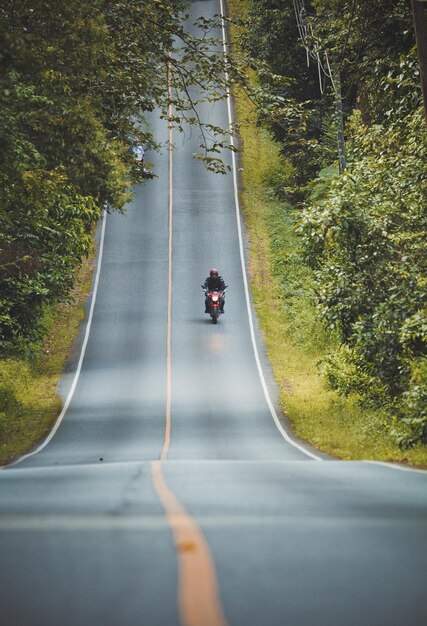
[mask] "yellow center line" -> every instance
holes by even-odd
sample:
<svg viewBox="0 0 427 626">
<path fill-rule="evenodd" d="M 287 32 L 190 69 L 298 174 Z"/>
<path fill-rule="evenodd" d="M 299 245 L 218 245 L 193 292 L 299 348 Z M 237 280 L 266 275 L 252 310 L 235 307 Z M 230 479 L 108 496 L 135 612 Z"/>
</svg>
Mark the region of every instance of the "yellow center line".
<svg viewBox="0 0 427 626">
<path fill-rule="evenodd" d="M 178 557 L 179 569 L 179 578 L 178 599 L 181 619 L 183 626 L 227 626 L 219 596 L 215 566 L 207 543 L 200 529 L 167 485 L 162 471 L 162 461 L 166 460 L 169 451 L 171 438 L 171 399 L 172 389 L 171 366 L 172 259 L 173 175 L 172 149 L 173 145 L 172 106 L 172 84 L 170 67 L 168 67 L 168 83 L 169 105 L 168 109 L 169 125 L 169 188 L 168 237 L 168 285 L 167 348 L 166 401 L 166 414 L 164 443 L 159 460 L 151 463 L 154 488 L 164 508 L 166 517 L 173 534 Z"/>
<path fill-rule="evenodd" d="M 178 595 L 181 620 L 184 626 L 227 626 L 219 596 L 215 567 L 209 547 L 200 529 L 167 485 L 164 478 L 160 461 L 151 462 L 152 470 L 153 484 L 165 510 L 166 516 L 172 530 L 179 561 L 179 584 Z"/>
<path fill-rule="evenodd" d="M 172 104 L 172 89 L 170 68 L 168 66 L 168 84 L 169 104 L 168 108 L 169 128 L 169 199 L 168 222 L 168 292 L 167 315 L 167 361 L 166 384 L 166 412 L 165 435 L 163 447 L 160 458 L 160 460 L 165 460 L 169 450 L 171 438 L 171 320 L 172 298 L 172 238 L 173 196 L 173 160 L 172 156 L 173 140 L 173 134 L 172 117 L 173 113 Z"/>
</svg>

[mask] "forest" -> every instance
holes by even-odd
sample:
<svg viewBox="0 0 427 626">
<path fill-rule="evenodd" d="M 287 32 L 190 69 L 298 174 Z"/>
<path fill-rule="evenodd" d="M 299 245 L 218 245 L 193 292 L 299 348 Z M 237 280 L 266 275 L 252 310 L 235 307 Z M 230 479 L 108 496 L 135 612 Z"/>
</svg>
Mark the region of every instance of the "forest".
<svg viewBox="0 0 427 626">
<path fill-rule="evenodd" d="M 411 3 L 406 0 L 311 0 L 259 0 L 246 2 L 247 20 L 241 34 L 242 46 L 251 59 L 260 86 L 273 94 L 271 105 L 259 112 L 258 123 L 269 128 L 280 146 L 283 166 L 270 181 L 277 198 L 291 202 L 293 226 L 301 245 L 302 261 L 313 275 L 312 295 L 316 302 L 318 321 L 338 337 L 335 348 L 324 356 L 320 365 L 328 384 L 344 396 L 356 397 L 363 407 L 384 410 L 388 415 L 387 429 L 403 448 L 427 442 L 427 256 L 425 250 L 427 218 L 427 137 Z M 293 299 L 289 284 L 283 284 L 284 307 Z"/>
</svg>

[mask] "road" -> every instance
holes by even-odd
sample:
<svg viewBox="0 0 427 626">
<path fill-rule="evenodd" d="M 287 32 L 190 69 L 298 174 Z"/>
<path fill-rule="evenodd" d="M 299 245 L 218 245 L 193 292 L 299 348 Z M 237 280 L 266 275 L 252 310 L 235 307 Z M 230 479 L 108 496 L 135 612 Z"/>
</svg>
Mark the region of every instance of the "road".
<svg viewBox="0 0 427 626">
<path fill-rule="evenodd" d="M 71 402 L 51 437 L 29 456 L 0 473 L 0 613 L 3 626 L 295 626 L 315 624 L 319 626 L 424 626 L 427 622 L 427 474 L 366 462 L 342 462 L 330 459 L 294 439 L 285 421 L 275 422 L 276 389 L 256 325 L 252 336 L 241 255 L 233 176 L 216 177 L 191 158 L 197 138 L 195 131 L 174 137 L 175 151 L 149 155 L 158 178 L 139 188 L 125 215 L 108 214 L 100 229 L 96 280 L 73 363 L 61 382 L 64 399 L 73 391 Z M 204 314 L 201 285 L 210 266 L 218 266 L 229 285 L 225 314 L 215 327 Z M 223 126 L 229 123 L 227 102 L 205 105 L 204 114 Z M 219 12 L 219 1 L 193 2 L 192 13 L 210 15 Z M 167 141 L 169 129 L 153 115 L 149 118 L 158 141 Z"/>
</svg>

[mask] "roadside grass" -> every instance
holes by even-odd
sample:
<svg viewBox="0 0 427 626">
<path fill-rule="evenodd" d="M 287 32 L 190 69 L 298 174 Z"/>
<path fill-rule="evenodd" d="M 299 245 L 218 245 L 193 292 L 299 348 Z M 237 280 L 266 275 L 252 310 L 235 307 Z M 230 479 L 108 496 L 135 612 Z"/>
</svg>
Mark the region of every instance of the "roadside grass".
<svg viewBox="0 0 427 626">
<path fill-rule="evenodd" d="M 319 369 L 319 363 L 337 343 L 337 337 L 323 327 L 316 310 L 314 275 L 303 261 L 299 239 L 294 229 L 296 214 L 292 206 L 278 199 L 274 190 L 278 179 L 293 175 L 278 145 L 267 130 L 257 125 L 252 105 L 243 93 L 237 90 L 234 99 L 242 143 L 241 166 L 241 200 L 246 222 L 249 242 L 249 261 L 250 285 L 252 296 L 274 374 L 279 386 L 281 407 L 291 424 L 295 434 L 326 453 L 345 459 L 365 459 L 400 462 L 427 467 L 427 446 L 403 451 L 391 440 L 387 427 L 388 416 L 379 411 L 361 409 L 356 398 L 345 398 L 327 388 Z M 227 4 L 232 17 L 242 16 L 247 6 L 246 0 L 231 0 Z M 232 27 L 232 38 L 238 36 Z"/>
<path fill-rule="evenodd" d="M 84 316 L 84 304 L 90 290 L 93 268 L 93 254 L 82 265 L 76 276 L 75 286 L 71 294 L 70 302 L 57 305 L 46 310 L 43 322 L 48 332 L 32 357 L 12 357 L 0 359 L 0 465 L 4 465 L 31 449 L 49 433 L 61 409 L 62 404 L 57 392 L 57 385 Z"/>
</svg>

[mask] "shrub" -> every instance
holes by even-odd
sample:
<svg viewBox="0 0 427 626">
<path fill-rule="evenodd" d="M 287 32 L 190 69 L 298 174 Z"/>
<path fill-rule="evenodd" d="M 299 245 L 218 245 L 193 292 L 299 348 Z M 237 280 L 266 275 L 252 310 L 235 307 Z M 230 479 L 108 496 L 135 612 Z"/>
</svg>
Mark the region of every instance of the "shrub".
<svg viewBox="0 0 427 626">
<path fill-rule="evenodd" d="M 425 312 L 427 304 L 427 292 L 425 243 L 427 231 L 427 174 L 426 169 L 427 141 L 422 111 L 419 109 L 388 128 L 378 125 L 369 128 L 363 124 L 360 113 L 355 111 L 349 123 L 350 143 L 348 171 L 333 179 L 326 198 L 303 210 L 298 230 L 302 235 L 309 263 L 315 268 L 319 292 L 319 308 L 329 327 L 338 329 L 345 348 L 330 356 L 325 366 L 329 382 L 343 393 L 356 392 L 365 402 L 392 407 L 399 420 L 412 434 L 401 439 L 413 444 L 426 438 L 427 419 L 422 403 L 426 393 L 425 362 L 427 351 Z"/>
</svg>

